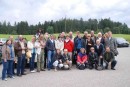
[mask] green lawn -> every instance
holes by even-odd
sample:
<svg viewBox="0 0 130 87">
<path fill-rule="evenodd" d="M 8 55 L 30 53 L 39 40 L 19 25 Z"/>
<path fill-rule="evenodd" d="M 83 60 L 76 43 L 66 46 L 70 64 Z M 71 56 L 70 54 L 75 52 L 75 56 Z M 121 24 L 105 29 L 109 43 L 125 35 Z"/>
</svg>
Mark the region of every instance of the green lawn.
<svg viewBox="0 0 130 87">
<path fill-rule="evenodd" d="M 126 40 L 130 42 L 130 35 L 126 34 L 113 34 L 114 37 L 122 37 L 126 39 Z M 11 35 L 2 34 L 0 34 L 0 38 L 7 38 Z M 27 38 L 27 40 L 30 40 L 33 35 L 23 35 L 23 37 Z M 17 38 L 18 35 L 13 35 L 15 39 L 16 38 Z M 58 36 L 58 34 L 53 34 L 56 36 Z"/>
</svg>

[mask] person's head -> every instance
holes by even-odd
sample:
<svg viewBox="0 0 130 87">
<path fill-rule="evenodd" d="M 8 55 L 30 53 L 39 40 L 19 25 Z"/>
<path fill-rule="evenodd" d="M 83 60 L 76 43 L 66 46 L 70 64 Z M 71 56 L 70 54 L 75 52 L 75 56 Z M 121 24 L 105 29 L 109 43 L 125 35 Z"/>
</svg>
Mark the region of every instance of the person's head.
<svg viewBox="0 0 130 87">
<path fill-rule="evenodd" d="M 107 32 L 104 34 L 105 39 L 106 38 L 110 37 L 109 36 Z"/>
<path fill-rule="evenodd" d="M 63 38 L 65 36 L 65 32 L 62 32 L 61 35 Z"/>
<path fill-rule="evenodd" d="M 18 38 L 21 42 L 23 40 L 23 36 L 21 35 L 19 35 Z"/>
<path fill-rule="evenodd" d="M 50 39 L 53 40 L 55 39 L 54 35 L 50 35 Z"/>
<path fill-rule="evenodd" d="M 32 42 L 35 42 L 36 41 L 36 37 L 34 35 L 32 38 Z"/>
<path fill-rule="evenodd" d="M 98 34 L 98 37 L 102 37 L 102 33 L 100 31 Z"/>
<path fill-rule="evenodd" d="M 28 39 L 24 38 L 21 40 L 25 43 L 28 41 L 26 40 Z"/>
<path fill-rule="evenodd" d="M 44 35 L 42 33 L 39 37 L 39 40 L 43 40 L 44 39 Z"/>
<path fill-rule="evenodd" d="M 91 47 L 90 49 L 93 54 L 95 51 L 94 47 Z"/>
<path fill-rule="evenodd" d="M 9 41 L 10 39 L 12 43 L 13 41 L 13 36 L 9 36 Z"/>
<path fill-rule="evenodd" d="M 91 36 L 94 36 L 94 31 L 92 29 L 91 34 Z"/>
<path fill-rule="evenodd" d="M 80 51 L 81 53 L 85 53 L 85 49 L 83 48 L 81 48 Z"/>
<path fill-rule="evenodd" d="M 64 53 L 65 55 L 68 54 L 68 50 L 66 49 L 64 49 Z"/>
<path fill-rule="evenodd" d="M 56 50 L 57 54 L 60 54 L 61 53 L 60 49 L 58 49 Z"/>
<path fill-rule="evenodd" d="M 69 40 L 70 39 L 69 35 L 66 35 L 66 40 Z"/>
<path fill-rule="evenodd" d="M 78 38 L 81 38 L 81 34 L 80 35 L 79 33 Z"/>
<path fill-rule="evenodd" d="M 110 48 L 108 47 L 106 47 L 106 52 L 110 52 Z"/>
<path fill-rule="evenodd" d="M 100 40 L 98 38 L 96 41 L 97 46 L 98 45 L 100 45 Z"/>
<path fill-rule="evenodd" d="M 62 41 L 61 37 L 59 35 L 58 40 L 61 41 Z"/>
<path fill-rule="evenodd" d="M 72 36 L 73 34 L 73 32 L 71 30 L 69 33 L 69 36 Z"/>
<path fill-rule="evenodd" d="M 112 37 L 112 32 L 110 30 L 108 33 L 109 38 L 110 37 Z"/>
<path fill-rule="evenodd" d="M 77 37 L 80 33 L 78 30 L 76 33 Z"/>
<path fill-rule="evenodd" d="M 37 33 L 42 33 L 42 29 L 40 27 L 37 31 Z"/>
<path fill-rule="evenodd" d="M 89 40 L 91 38 L 91 34 L 88 34 L 87 37 Z"/>
<path fill-rule="evenodd" d="M 84 35 L 87 36 L 88 34 L 87 30 L 86 32 L 85 30 Z"/>
<path fill-rule="evenodd" d="M 6 45 L 10 45 L 11 44 L 11 40 L 6 40 Z"/>
</svg>

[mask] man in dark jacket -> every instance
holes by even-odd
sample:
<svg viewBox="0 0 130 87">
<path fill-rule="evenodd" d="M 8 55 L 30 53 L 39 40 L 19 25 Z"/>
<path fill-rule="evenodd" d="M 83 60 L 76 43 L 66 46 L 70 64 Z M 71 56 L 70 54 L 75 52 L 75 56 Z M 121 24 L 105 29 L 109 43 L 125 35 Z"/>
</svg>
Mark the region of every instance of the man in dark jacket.
<svg viewBox="0 0 130 87">
<path fill-rule="evenodd" d="M 89 64 L 89 69 L 93 69 L 95 65 L 95 69 L 97 69 L 98 61 L 98 56 L 96 52 L 95 51 L 94 47 L 91 47 L 90 51 L 91 50 L 91 52 L 89 52 L 88 58 L 89 56 L 88 60 Z"/>
<path fill-rule="evenodd" d="M 112 51 L 111 52 L 109 47 L 106 47 L 106 51 L 103 56 L 105 64 L 106 64 L 105 69 L 108 69 L 108 65 L 111 65 L 111 69 L 114 70 L 116 69 L 114 68 L 117 63 L 117 61 L 115 59 L 114 55 Z"/>
<path fill-rule="evenodd" d="M 54 56 L 55 49 L 55 45 L 54 36 L 52 35 L 49 37 L 51 38 L 47 40 L 46 45 L 47 51 L 48 61 L 48 65 L 47 63 L 48 67 L 47 65 L 49 71 L 52 67 L 53 69 Z"/>
</svg>

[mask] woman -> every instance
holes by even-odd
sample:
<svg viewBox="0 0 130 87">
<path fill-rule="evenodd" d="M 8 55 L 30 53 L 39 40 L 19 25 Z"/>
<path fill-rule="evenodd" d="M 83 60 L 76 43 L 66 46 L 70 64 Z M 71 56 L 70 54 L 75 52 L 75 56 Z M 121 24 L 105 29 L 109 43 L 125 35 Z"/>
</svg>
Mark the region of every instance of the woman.
<svg viewBox="0 0 130 87">
<path fill-rule="evenodd" d="M 30 59 L 30 70 L 32 73 L 35 72 L 34 67 L 35 61 L 36 49 L 35 43 L 36 39 L 36 37 L 34 35 L 32 38 L 32 41 L 30 41 L 27 43 L 27 47 L 30 52 L 31 50 L 32 57 Z"/>
<path fill-rule="evenodd" d="M 87 42 L 86 46 L 87 56 L 89 54 L 90 50 L 90 48 L 94 46 L 94 43 L 92 39 L 91 40 L 91 35 L 89 34 L 88 34 L 87 39 L 86 43 Z"/>
<path fill-rule="evenodd" d="M 60 50 L 63 55 L 64 43 L 60 37 L 58 37 L 58 40 L 55 40 L 55 46 L 56 50 L 59 49 L 60 49 Z"/>
<path fill-rule="evenodd" d="M 2 75 L 2 80 L 7 81 L 6 75 L 8 68 L 8 61 L 10 58 L 11 51 L 10 50 L 9 45 L 11 45 L 11 41 L 9 40 L 8 39 L 4 45 L 3 44 L 2 51 L 2 62 L 3 66 Z"/>
</svg>

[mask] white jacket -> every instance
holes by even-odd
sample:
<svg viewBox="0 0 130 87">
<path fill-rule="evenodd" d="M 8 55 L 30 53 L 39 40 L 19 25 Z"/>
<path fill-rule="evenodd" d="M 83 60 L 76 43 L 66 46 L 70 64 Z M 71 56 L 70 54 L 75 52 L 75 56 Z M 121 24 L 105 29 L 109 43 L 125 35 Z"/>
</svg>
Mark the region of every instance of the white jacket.
<svg viewBox="0 0 130 87">
<path fill-rule="evenodd" d="M 56 49 L 60 49 L 62 52 L 64 48 L 64 42 L 62 41 L 56 40 L 55 43 L 55 47 Z"/>
<path fill-rule="evenodd" d="M 39 56 L 41 52 L 41 47 L 40 42 L 35 42 L 35 46 L 39 48 L 36 49 L 36 52 Z"/>
<path fill-rule="evenodd" d="M 34 44 L 30 41 L 28 41 L 27 46 L 28 50 L 32 51 L 30 52 L 33 53 L 33 48 L 35 47 L 36 41 Z"/>
</svg>

